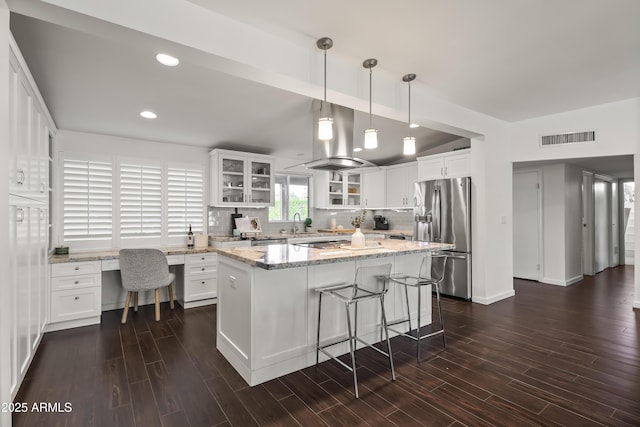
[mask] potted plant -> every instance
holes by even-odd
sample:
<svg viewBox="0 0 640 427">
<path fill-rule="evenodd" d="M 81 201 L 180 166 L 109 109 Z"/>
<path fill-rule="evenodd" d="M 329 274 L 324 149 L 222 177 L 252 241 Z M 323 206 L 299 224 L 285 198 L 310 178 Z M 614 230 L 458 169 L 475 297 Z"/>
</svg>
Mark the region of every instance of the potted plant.
<svg viewBox="0 0 640 427">
<path fill-rule="evenodd" d="M 308 217 L 304 220 L 305 231 L 309 231 L 309 230 L 312 226 L 312 219 Z"/>
<path fill-rule="evenodd" d="M 362 233 L 360 229 L 365 219 L 366 214 L 366 210 L 363 210 L 361 214 L 357 215 L 351 220 L 351 224 L 355 227 L 355 231 L 351 237 L 351 248 L 365 248 L 365 237 L 363 233 Z"/>
</svg>

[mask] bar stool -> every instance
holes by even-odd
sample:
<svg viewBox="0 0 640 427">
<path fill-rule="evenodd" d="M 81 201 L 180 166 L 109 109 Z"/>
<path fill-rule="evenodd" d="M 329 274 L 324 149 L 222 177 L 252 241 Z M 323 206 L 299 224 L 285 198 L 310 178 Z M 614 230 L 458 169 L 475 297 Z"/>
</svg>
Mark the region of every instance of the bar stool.
<svg viewBox="0 0 640 427">
<path fill-rule="evenodd" d="M 388 358 L 391 368 L 392 380 L 395 380 L 395 373 L 384 307 L 384 296 L 387 292 L 391 268 L 391 264 L 383 264 L 383 265 L 360 267 L 356 270 L 354 283 L 344 283 L 316 289 L 319 294 L 316 357 L 316 367 L 318 364 L 320 351 L 352 372 L 354 381 L 355 397 L 359 397 L 356 369 L 355 352 L 356 342 L 358 341 Z M 327 295 L 337 299 L 345 304 L 348 338 L 326 344 L 320 345 L 320 331 L 322 304 L 322 295 Z M 357 336 L 358 303 L 374 299 L 379 299 L 381 310 L 381 337 L 383 329 L 386 335 L 387 352 L 373 346 Z M 351 366 L 349 366 L 328 352 L 326 348 L 345 342 L 349 341 L 349 346 L 351 361 Z M 354 318 L 352 327 L 350 305 L 354 306 Z"/>
<path fill-rule="evenodd" d="M 402 274 L 394 274 L 389 277 L 391 281 L 404 287 L 407 311 L 407 315 L 406 319 L 397 320 L 389 324 L 389 329 L 398 334 L 417 341 L 417 361 L 420 362 L 420 341 L 427 338 L 438 335 L 442 335 L 444 349 L 446 349 L 446 337 L 442 313 L 439 288 L 445 274 L 445 269 L 448 257 L 446 254 L 434 252 L 425 256 L 422 261 L 417 276 L 413 276 Z M 439 329 L 423 335 L 420 334 L 421 326 L 421 304 L 422 296 L 421 287 L 430 285 L 435 290 L 437 303 L 439 323 Z M 411 311 L 409 307 L 408 287 L 416 288 L 418 291 L 418 304 L 417 325 L 415 336 L 412 334 L 411 319 Z M 408 322 L 408 328 L 407 332 L 402 332 L 392 328 L 390 326 Z M 432 265 L 431 271 L 436 273 L 436 277 L 429 277 L 427 269 L 429 262 L 430 257 Z M 437 262 L 439 267 L 441 262 L 441 269 L 435 268 L 433 264 Z"/>
</svg>

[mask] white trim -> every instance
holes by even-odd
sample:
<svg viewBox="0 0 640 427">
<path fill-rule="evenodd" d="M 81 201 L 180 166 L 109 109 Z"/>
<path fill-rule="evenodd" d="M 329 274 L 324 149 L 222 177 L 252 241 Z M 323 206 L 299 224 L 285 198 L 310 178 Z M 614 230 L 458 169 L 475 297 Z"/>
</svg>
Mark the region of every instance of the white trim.
<svg viewBox="0 0 640 427">
<path fill-rule="evenodd" d="M 488 298 L 478 297 L 476 296 L 472 297 L 472 302 L 477 303 L 484 305 L 489 305 L 502 300 L 515 296 L 515 291 L 514 289 L 492 296 Z"/>
<path fill-rule="evenodd" d="M 545 277 L 540 280 L 540 283 L 548 284 L 552 285 L 561 286 L 569 286 L 578 282 L 582 280 L 584 277 L 583 275 L 579 275 L 568 279 L 558 279 Z"/>
</svg>

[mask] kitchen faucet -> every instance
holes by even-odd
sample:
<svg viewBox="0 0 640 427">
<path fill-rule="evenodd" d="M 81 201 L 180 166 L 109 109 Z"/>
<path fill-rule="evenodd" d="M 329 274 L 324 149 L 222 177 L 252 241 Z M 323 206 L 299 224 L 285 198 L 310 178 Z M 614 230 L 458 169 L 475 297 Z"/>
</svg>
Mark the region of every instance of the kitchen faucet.
<svg viewBox="0 0 640 427">
<path fill-rule="evenodd" d="M 302 223 L 301 221 L 301 217 L 299 213 L 297 211 L 294 215 L 293 220 L 293 234 L 295 235 L 298 230 L 298 229 L 296 226 L 296 215 L 297 217 L 299 222 Z"/>
</svg>

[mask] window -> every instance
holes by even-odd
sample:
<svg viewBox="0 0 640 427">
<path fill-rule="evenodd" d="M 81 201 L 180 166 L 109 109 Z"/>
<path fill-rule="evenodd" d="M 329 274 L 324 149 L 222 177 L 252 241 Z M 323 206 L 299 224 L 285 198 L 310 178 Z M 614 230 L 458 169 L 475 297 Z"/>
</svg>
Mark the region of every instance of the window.
<svg viewBox="0 0 640 427">
<path fill-rule="evenodd" d="M 140 244 L 163 245 L 184 243 L 189 224 L 195 234 L 204 231 L 205 195 L 205 165 L 198 163 L 179 164 L 168 162 L 95 156 L 84 153 L 60 153 L 60 167 L 55 170 L 61 186 L 60 215 L 56 215 L 59 222 L 54 238 L 56 243 L 65 243 L 80 249 L 97 249 L 113 247 L 129 247 Z"/>
<path fill-rule="evenodd" d="M 62 168 L 63 174 L 62 184 L 63 188 L 63 241 L 97 240 L 112 239 L 112 163 L 71 159 L 64 159 Z"/>
<path fill-rule="evenodd" d="M 310 179 L 308 176 L 294 175 L 282 175 L 276 174 L 274 187 L 275 199 L 274 206 L 269 208 L 269 221 L 292 221 L 295 213 L 299 213 L 302 220 L 309 217 L 309 195 Z"/>
<path fill-rule="evenodd" d="M 162 225 L 162 176 L 160 167 L 129 164 L 120 164 L 120 236 L 124 238 L 145 237 L 160 237 Z"/>
<path fill-rule="evenodd" d="M 192 232 L 197 233 L 203 231 L 203 210 L 204 204 L 203 200 L 204 188 L 203 169 L 197 169 L 173 168 L 171 166 L 168 170 L 168 236 L 185 236 L 188 230 L 190 224 L 192 227 Z"/>
</svg>

